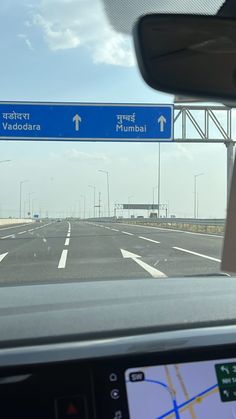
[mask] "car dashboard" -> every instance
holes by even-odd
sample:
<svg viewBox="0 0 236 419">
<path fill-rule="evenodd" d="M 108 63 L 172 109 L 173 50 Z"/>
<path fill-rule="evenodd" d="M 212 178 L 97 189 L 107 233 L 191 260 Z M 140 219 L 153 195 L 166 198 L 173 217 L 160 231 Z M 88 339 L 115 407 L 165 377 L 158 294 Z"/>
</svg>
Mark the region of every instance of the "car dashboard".
<svg viewBox="0 0 236 419">
<path fill-rule="evenodd" d="M 179 278 L 154 280 L 98 281 L 72 283 L 30 285 L 15 287 L 2 287 L 0 298 L 1 313 L 0 320 L 0 400 L 1 418 L 56 418 L 103 419 L 184 417 L 187 413 L 195 411 L 196 417 L 233 417 L 236 401 L 236 311 L 235 301 L 236 284 L 231 277 Z"/>
</svg>

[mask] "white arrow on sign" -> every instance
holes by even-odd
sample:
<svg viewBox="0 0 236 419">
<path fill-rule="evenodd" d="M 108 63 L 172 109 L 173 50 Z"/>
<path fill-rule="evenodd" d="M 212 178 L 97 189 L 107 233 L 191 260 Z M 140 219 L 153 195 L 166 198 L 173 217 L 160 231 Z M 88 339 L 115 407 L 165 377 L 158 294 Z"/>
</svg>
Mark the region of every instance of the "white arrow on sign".
<svg viewBox="0 0 236 419">
<path fill-rule="evenodd" d="M 145 270 L 154 278 L 165 278 L 166 276 L 164 273 L 149 265 L 143 261 L 141 260 L 141 256 L 138 255 L 123 249 L 120 249 L 122 254 L 123 258 L 130 258 Z"/>
<path fill-rule="evenodd" d="M 160 125 L 160 131 L 162 132 L 164 131 L 166 122 L 167 122 L 165 117 L 162 115 L 158 118 L 158 122 Z"/>
<path fill-rule="evenodd" d="M 230 373 L 229 368 L 226 366 L 222 365 L 220 369 L 221 369 L 222 372 L 226 372 L 229 376 Z"/>
<path fill-rule="evenodd" d="M 79 131 L 79 124 L 82 120 L 80 116 L 77 114 L 75 116 L 74 114 L 73 121 L 74 123 L 75 121 L 75 130 L 78 131 Z"/>
</svg>

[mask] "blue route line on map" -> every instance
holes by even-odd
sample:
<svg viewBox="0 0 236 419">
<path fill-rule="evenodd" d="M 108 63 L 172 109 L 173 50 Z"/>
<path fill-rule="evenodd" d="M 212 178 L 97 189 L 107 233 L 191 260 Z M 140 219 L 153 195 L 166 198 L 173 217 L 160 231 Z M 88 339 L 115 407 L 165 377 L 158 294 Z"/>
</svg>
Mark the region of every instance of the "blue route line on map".
<svg viewBox="0 0 236 419">
<path fill-rule="evenodd" d="M 152 383 L 158 384 L 164 387 L 169 390 L 169 389 L 168 385 L 160 381 L 148 379 L 145 379 L 144 381 Z"/>
<path fill-rule="evenodd" d="M 171 409 L 171 410 L 162 415 L 157 417 L 156 419 L 162 419 L 171 414 L 174 413 L 176 414 L 176 410 L 177 409 L 177 411 L 183 407 L 186 406 L 192 402 L 197 398 L 202 396 L 214 389 L 218 387 L 218 384 L 216 384 L 206 389 L 190 399 L 179 405 L 177 405 L 175 409 Z M 179 418 L 181 417 L 177 416 L 175 416 Z"/>
<path fill-rule="evenodd" d="M 176 419 L 180 419 L 177 403 L 175 398 L 174 398 L 170 388 L 169 389 L 168 385 L 160 381 L 150 379 L 146 379 L 143 381 L 147 382 L 157 384 L 163 387 L 169 392 L 173 405 L 173 409 L 170 411 L 173 413 L 175 413 Z M 128 382 L 130 382 L 130 380 L 125 381 Z"/>
<path fill-rule="evenodd" d="M 168 386 L 168 385 L 160 381 L 150 379 L 146 379 L 143 381 L 159 385 L 163 387 L 170 393 L 173 405 L 173 409 L 170 410 L 162 415 L 157 417 L 156 419 L 162 419 L 169 415 L 173 413 L 175 414 L 176 419 L 180 419 L 179 411 L 182 407 L 186 406 L 192 402 L 197 398 L 202 396 L 214 389 L 218 387 L 218 384 L 213 385 L 204 390 L 195 396 L 179 405 L 178 406 L 176 400 L 172 395 L 171 389 Z M 125 381 L 130 383 L 130 380 Z"/>
<path fill-rule="evenodd" d="M 164 383 L 163 382 L 149 379 L 145 379 L 144 381 L 160 385 L 166 389 L 167 389 L 171 397 L 173 405 L 172 413 L 175 413 L 176 419 L 180 419 L 177 403 L 175 398 L 174 398 L 170 388 Z"/>
</svg>

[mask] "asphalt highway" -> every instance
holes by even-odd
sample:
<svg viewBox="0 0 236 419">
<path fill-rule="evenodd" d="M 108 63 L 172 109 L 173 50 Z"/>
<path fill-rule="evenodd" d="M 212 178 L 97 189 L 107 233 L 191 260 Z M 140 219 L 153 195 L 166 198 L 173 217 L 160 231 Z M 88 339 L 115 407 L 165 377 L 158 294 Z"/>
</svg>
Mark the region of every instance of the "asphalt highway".
<svg viewBox="0 0 236 419">
<path fill-rule="evenodd" d="M 153 280 L 159 278 L 166 280 L 170 277 L 219 274 L 223 237 L 215 235 L 192 233 L 119 223 L 112 223 L 81 221 L 52 221 L 48 220 L 25 225 L 0 228 L 0 285 L 9 285 L 32 284 L 72 281 L 84 281 L 102 279 L 126 279 L 145 278 Z"/>
</svg>

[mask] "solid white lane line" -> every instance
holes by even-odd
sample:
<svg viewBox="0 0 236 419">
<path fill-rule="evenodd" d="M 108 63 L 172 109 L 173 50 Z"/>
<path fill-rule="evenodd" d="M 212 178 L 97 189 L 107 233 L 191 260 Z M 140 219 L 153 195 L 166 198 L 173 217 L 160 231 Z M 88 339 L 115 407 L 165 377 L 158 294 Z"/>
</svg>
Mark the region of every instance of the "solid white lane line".
<svg viewBox="0 0 236 419">
<path fill-rule="evenodd" d="M 14 233 L 13 235 L 10 235 L 6 236 L 0 238 L 3 239 L 14 237 Z"/>
<path fill-rule="evenodd" d="M 0 263 L 5 257 L 6 255 L 7 257 L 8 253 L 9 252 L 2 254 L 0 256 Z"/>
<path fill-rule="evenodd" d="M 145 240 L 159 244 L 161 242 L 152 239 L 141 236 L 139 236 L 139 238 Z"/>
<path fill-rule="evenodd" d="M 65 242 L 65 246 L 68 246 L 70 241 L 70 238 L 66 238 Z"/>
<path fill-rule="evenodd" d="M 43 228 L 52 224 L 54 223 L 48 223 L 46 224 L 45 224 L 41 226 L 37 227 L 38 229 Z"/>
<path fill-rule="evenodd" d="M 207 233 L 203 233 L 191 232 L 183 230 L 173 229 L 169 228 L 157 227 L 145 225 L 133 224 L 121 223 L 121 225 L 125 225 L 131 227 L 137 227 L 153 229 L 157 230 L 166 231 L 164 232 L 169 231 L 181 233 L 193 235 L 202 236 L 215 237 L 223 239 L 224 237 L 223 235 L 211 234 Z"/>
<path fill-rule="evenodd" d="M 200 236 L 215 237 L 223 239 L 224 237 L 223 233 L 222 235 L 221 235 L 206 233 L 200 233 L 194 232 L 182 231 L 181 229 L 181 232 L 184 232 L 186 234 L 196 235 Z"/>
<path fill-rule="evenodd" d="M 67 237 L 70 237 L 71 235 L 72 234 L 68 232 L 67 235 Z"/>
<path fill-rule="evenodd" d="M 154 278 L 166 278 L 167 276 L 162 272 L 158 270 L 152 266 L 148 265 L 148 264 L 141 260 L 141 256 L 128 251 L 120 248 L 123 258 L 130 258 L 145 270 Z"/>
<path fill-rule="evenodd" d="M 217 262 L 221 262 L 221 260 L 213 257 L 202 254 L 195 252 L 185 249 L 177 247 L 173 247 L 173 249 L 174 249 L 187 253 L 207 259 L 212 260 Z"/>
<path fill-rule="evenodd" d="M 58 265 L 58 269 L 64 269 L 66 266 L 66 262 L 67 258 L 68 250 L 65 250 L 65 248 L 62 252 L 60 260 Z"/>
<path fill-rule="evenodd" d="M 14 228 L 19 228 L 23 226 L 25 226 L 29 227 L 29 223 L 25 223 L 27 224 L 22 224 L 6 227 L 1 228 L 0 226 L 0 233 L 2 230 L 6 230 Z"/>
<path fill-rule="evenodd" d="M 134 234 L 128 232 L 122 231 L 122 233 L 128 235 L 133 236 Z"/>
<path fill-rule="evenodd" d="M 28 230 L 23 232 L 19 232 L 18 234 L 22 234 L 28 232 L 35 231 L 35 230 L 43 228 L 52 224 L 54 223 L 49 223 L 42 226 L 40 226 L 33 228 L 32 228 Z"/>
<path fill-rule="evenodd" d="M 36 229 L 40 229 L 52 224 L 53 223 L 46 223 L 48 224 L 41 225 L 37 227 L 34 228 Z"/>
</svg>

